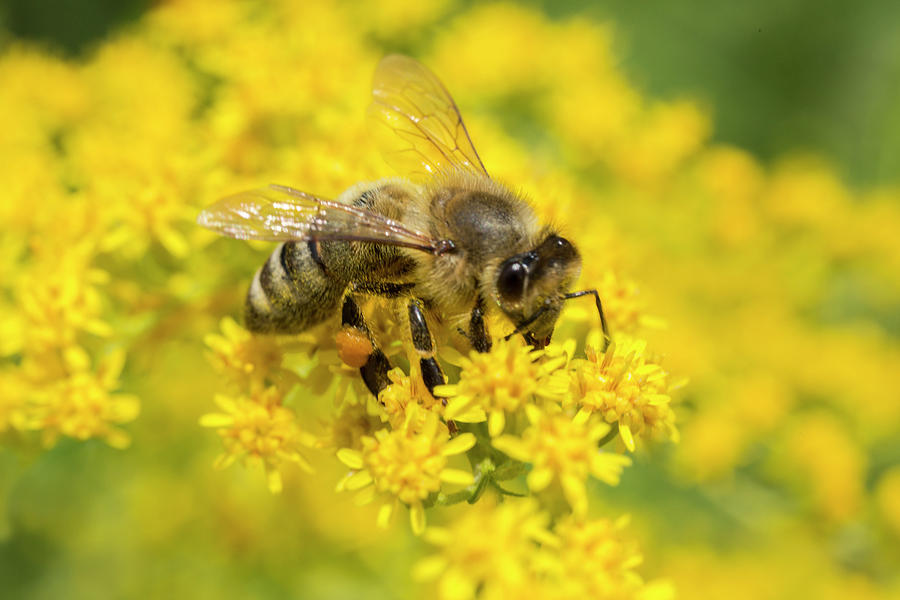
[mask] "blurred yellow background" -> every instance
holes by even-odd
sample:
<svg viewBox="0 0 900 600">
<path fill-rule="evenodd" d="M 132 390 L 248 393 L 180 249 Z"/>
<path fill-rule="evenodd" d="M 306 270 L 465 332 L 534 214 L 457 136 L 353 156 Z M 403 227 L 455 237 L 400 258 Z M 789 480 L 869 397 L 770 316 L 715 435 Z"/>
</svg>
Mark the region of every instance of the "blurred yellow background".
<svg viewBox="0 0 900 600">
<path fill-rule="evenodd" d="M 900 596 L 900 188 L 900 112 L 896 9 L 884 2 L 852 12 L 805 3 L 714 10 L 704 3 L 648 11 L 579 5 L 441 2 L 254 2 L 186 0 L 110 9 L 112 17 L 71 15 L 69 28 L 39 27 L 22 2 L 7 7 L 0 67 L 0 223 L 0 589 L 4 598 L 434 598 L 433 584 L 413 580 L 414 565 L 435 551 L 398 518 L 387 531 L 376 528 L 376 509 L 333 491 L 345 468 L 328 453 L 307 452 L 316 474 L 287 466 L 281 494 L 270 494 L 261 469 L 211 467 L 223 446 L 216 432 L 198 424 L 225 388 L 209 338 L 224 316 L 239 318 L 245 287 L 271 248 L 219 239 L 193 225 L 198 209 L 226 193 L 276 180 L 333 198 L 352 183 L 391 175 L 366 135 L 364 119 L 373 67 L 389 51 L 407 52 L 431 67 L 452 91 L 489 172 L 527 194 L 543 217 L 560 224 L 586 257 L 581 286 L 598 286 L 615 332 L 642 335 L 671 372 L 691 380 L 675 397 L 680 442 L 641 448 L 617 487 L 589 483 L 592 517 L 631 515 L 630 532 L 645 559 L 637 570 L 647 581 L 669 582 L 679 598 L 887 598 Z M 583 339 L 595 317 L 588 304 L 568 307 L 556 336 Z M 296 397 L 291 404 L 313 425 L 329 413 L 329 398 Z M 454 523 L 473 508 L 465 505 L 428 514 L 429 522 Z M 789 25 L 823 21 L 806 35 Z M 763 40 L 741 47 L 734 31 Z M 757 52 L 746 65 L 737 59 L 747 47 Z M 827 93 L 831 70 L 843 77 Z"/>
</svg>

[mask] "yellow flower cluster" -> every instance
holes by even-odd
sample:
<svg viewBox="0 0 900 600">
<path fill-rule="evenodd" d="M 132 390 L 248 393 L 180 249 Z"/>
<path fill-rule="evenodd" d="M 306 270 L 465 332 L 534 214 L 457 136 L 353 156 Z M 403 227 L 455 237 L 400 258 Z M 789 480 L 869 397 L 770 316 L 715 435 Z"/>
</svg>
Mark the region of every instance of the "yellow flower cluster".
<svg viewBox="0 0 900 600">
<path fill-rule="evenodd" d="M 506 415 L 520 412 L 537 397 L 543 398 L 552 397 L 556 391 L 552 383 L 552 375 L 565 360 L 562 356 L 555 360 L 541 361 L 546 352 L 532 350 L 517 337 L 510 341 L 498 342 L 489 353 L 481 354 L 474 352 L 459 361 L 461 370 L 459 383 L 451 385 L 440 386 L 435 389 L 436 395 L 449 398 L 446 414 L 447 418 L 465 422 L 479 422 L 488 419 L 490 435 L 496 436 L 503 432 L 506 425 Z"/>
<path fill-rule="evenodd" d="M 671 587 L 660 581 L 645 586 L 635 569 L 643 560 L 633 544 L 622 533 L 628 520 L 587 520 L 567 518 L 552 524 L 549 514 L 543 512 L 535 501 L 497 504 L 481 503 L 446 527 L 429 527 L 424 538 L 439 549 L 440 553 L 420 561 L 414 575 L 423 580 L 437 580 L 437 595 L 442 600 L 497 599 L 510 597 L 561 600 L 588 598 L 641 598 L 647 600 L 664 600 L 672 597 Z"/>
<path fill-rule="evenodd" d="M 642 340 L 625 339 L 612 341 L 603 353 L 589 346 L 586 351 L 587 359 L 578 359 L 571 379 L 572 393 L 570 402 L 579 410 L 579 415 L 599 414 L 607 423 L 615 424 L 621 440 L 630 452 L 635 450 L 635 434 L 650 439 L 670 439 L 678 442 L 678 434 L 675 424 L 675 416 L 671 406 L 670 390 L 680 387 L 683 383 L 669 384 L 669 374 L 658 364 L 648 361 L 645 355 L 646 343 Z"/>
<path fill-rule="evenodd" d="M 900 195 L 894 187 L 858 192 L 845 187 L 832 166 L 804 156 L 764 165 L 742 150 L 710 143 L 708 115 L 693 101 L 649 99 L 627 79 L 613 50 L 614 29 L 581 17 L 554 19 L 515 3 L 173 0 L 156 4 L 143 18 L 74 61 L 17 41 L 0 53 L 0 223 L 0 445 L 27 455 L 32 440 L 99 439 L 118 449 L 138 439 L 129 453 L 112 452 L 123 466 L 102 481 L 117 501 L 145 518 L 123 527 L 122 514 L 82 532 L 50 525 L 37 536 L 56 542 L 61 572 L 73 573 L 94 562 L 78 555 L 81 548 L 116 547 L 128 530 L 126 557 L 208 552 L 223 570 L 179 596 L 223 596 L 250 563 L 282 564 L 284 556 L 345 556 L 405 504 L 412 529 L 435 549 L 414 571 L 442 598 L 669 598 L 673 586 L 638 575 L 641 554 L 624 533 L 627 519 L 602 516 L 631 513 L 650 571 L 666 573 L 684 597 L 890 597 L 900 585 L 890 561 L 900 537 L 896 307 L 900 304 Z M 362 124 L 373 65 L 390 48 L 400 47 L 423 59 L 452 89 L 490 174 L 523 192 L 544 221 L 558 223 L 579 249 L 584 265 L 577 289 L 598 289 L 612 333 L 610 345 L 601 344 L 595 308 L 587 299 L 567 302 L 549 347 L 536 352 L 514 336 L 483 355 L 453 348 L 447 332 L 434 331 L 449 383 L 428 394 L 405 338 L 408 329 L 389 304 L 374 301 L 363 307 L 375 337 L 396 366 L 387 389 L 373 399 L 336 338 L 338 320 L 293 338 L 254 337 L 234 320 L 246 288 L 271 247 L 218 239 L 193 224 L 199 207 L 233 191 L 278 181 L 333 197 L 352 184 L 388 176 Z M 230 490 L 234 471 L 212 478 L 209 461 L 218 451 L 217 468 L 237 462 L 264 469 L 272 495 Z M 201 468 L 163 463 L 169 445 L 193 452 L 208 443 Z M 19 535 L 5 520 L 7 497 L 29 488 L 0 480 L 0 535 Z M 308 589 L 293 560 L 273 589 Z M 361 557 L 370 578 L 395 577 L 414 562 L 404 555 L 390 574 Z M 402 527 L 380 534 L 390 547 L 419 548 Z M 48 578 L 45 595 L 86 584 Z M 171 496 L 184 504 L 161 515 L 156 499 Z M 506 124 L 530 123 L 527 146 Z M 200 529 L 220 535 L 202 541 L 178 536 Z M 289 472 L 314 466 L 316 475 L 293 482 Z M 160 572 L 128 562 L 128 573 Z M 45 462 L 65 460 L 65 444 Z M 653 443 L 681 441 L 660 453 Z M 137 580 L 142 592 L 159 583 Z"/>
<path fill-rule="evenodd" d="M 353 471 L 340 485 L 339 489 L 355 490 L 363 489 L 357 500 L 363 504 L 372 501 L 376 493 L 382 493 L 389 498 L 379 513 L 378 522 L 384 527 L 390 518 L 397 500 L 410 508 L 411 525 L 414 532 L 421 533 L 425 525 L 423 501 L 440 490 L 442 483 L 465 486 L 473 482 L 472 475 L 467 471 L 447 467 L 447 457 L 465 452 L 475 445 L 475 436 L 469 433 L 457 435 L 450 439 L 448 430 L 435 413 L 421 410 L 417 404 L 409 404 L 407 410 L 407 416 L 402 426 L 392 430 L 382 429 L 375 432 L 373 437 L 363 437 L 361 451 L 345 448 L 338 451 L 337 457 Z"/>
<path fill-rule="evenodd" d="M 215 466 L 223 469 L 239 458 L 261 465 L 266 469 L 269 489 L 274 493 L 282 491 L 282 477 L 280 469 L 285 461 L 293 462 L 311 473 L 312 468 L 300 453 L 301 448 L 314 445 L 314 438 L 299 428 L 293 411 L 281 405 L 281 395 L 276 388 L 266 388 L 250 398 L 243 397 L 233 398 L 222 395 L 216 396 L 216 403 L 223 412 L 206 414 L 200 420 L 201 425 L 217 428 L 225 447 L 225 452 L 216 459 Z"/>
<path fill-rule="evenodd" d="M 599 443 L 610 427 L 600 422 L 587 423 L 587 418 L 572 418 L 562 413 L 547 414 L 530 404 L 525 410 L 531 425 L 525 429 L 520 438 L 512 435 L 503 435 L 493 440 L 493 446 L 512 458 L 533 465 L 527 477 L 528 488 L 534 492 L 541 492 L 555 479 L 559 481 L 566 498 L 576 515 L 583 516 L 588 511 L 585 483 L 588 474 L 611 485 L 618 484 L 622 468 L 631 463 L 627 457 L 598 451 Z"/>
</svg>

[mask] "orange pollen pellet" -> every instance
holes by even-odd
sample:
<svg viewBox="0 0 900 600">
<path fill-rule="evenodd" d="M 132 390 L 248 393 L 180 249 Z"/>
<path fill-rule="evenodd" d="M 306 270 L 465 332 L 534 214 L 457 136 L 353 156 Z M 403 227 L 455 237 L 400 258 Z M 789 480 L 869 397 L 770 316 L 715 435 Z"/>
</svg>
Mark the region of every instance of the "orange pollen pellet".
<svg viewBox="0 0 900 600">
<path fill-rule="evenodd" d="M 373 352 L 373 348 L 372 344 L 366 335 L 358 329 L 351 327 L 346 327 L 336 334 L 336 343 L 339 355 L 341 359 L 346 365 L 356 368 L 360 368 L 365 365 L 369 357 Z"/>
</svg>

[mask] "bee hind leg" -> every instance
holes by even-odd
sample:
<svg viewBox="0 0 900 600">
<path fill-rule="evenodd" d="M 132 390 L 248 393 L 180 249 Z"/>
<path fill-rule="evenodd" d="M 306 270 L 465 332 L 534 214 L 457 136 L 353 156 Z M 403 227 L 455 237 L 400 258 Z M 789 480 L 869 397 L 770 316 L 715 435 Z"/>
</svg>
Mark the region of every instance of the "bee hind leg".
<svg viewBox="0 0 900 600">
<path fill-rule="evenodd" d="M 372 350 L 365 362 L 360 368 L 360 373 L 367 387 L 375 397 L 391 383 L 387 375 L 392 366 L 383 351 L 376 345 L 373 337 L 355 300 L 349 294 L 344 301 L 342 309 L 342 326 L 355 328 L 366 336 L 372 344 Z"/>
</svg>

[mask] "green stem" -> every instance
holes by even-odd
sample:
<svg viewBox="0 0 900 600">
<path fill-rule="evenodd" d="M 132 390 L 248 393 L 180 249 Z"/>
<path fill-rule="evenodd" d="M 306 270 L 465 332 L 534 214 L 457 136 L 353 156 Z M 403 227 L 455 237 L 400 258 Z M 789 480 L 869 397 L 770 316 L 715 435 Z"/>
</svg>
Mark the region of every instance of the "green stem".
<svg viewBox="0 0 900 600">
<path fill-rule="evenodd" d="M 618 421 L 611 425 L 610 431 L 602 438 L 598 442 L 598 447 L 602 447 L 611 441 L 615 438 L 619 431 L 619 425 Z"/>
</svg>

